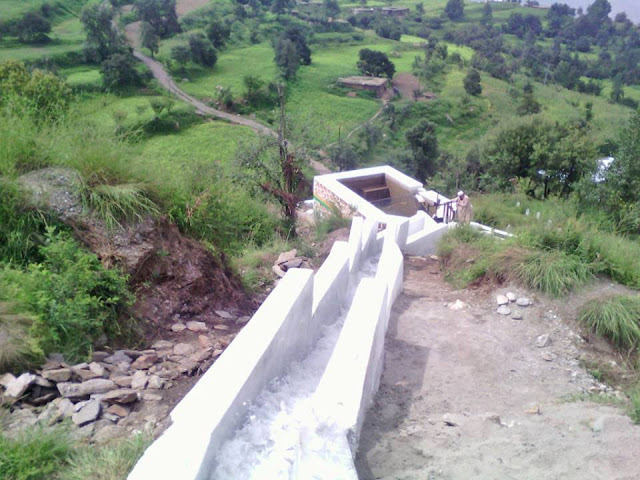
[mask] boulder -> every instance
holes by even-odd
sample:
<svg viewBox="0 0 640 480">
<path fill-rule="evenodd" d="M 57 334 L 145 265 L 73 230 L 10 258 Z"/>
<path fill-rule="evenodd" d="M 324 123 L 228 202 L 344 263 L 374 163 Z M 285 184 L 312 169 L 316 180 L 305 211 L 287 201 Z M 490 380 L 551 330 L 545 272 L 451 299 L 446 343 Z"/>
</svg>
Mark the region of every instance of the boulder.
<svg viewBox="0 0 640 480">
<path fill-rule="evenodd" d="M 503 304 L 504 305 L 500 305 L 497 310 L 497 313 L 501 315 L 510 315 L 511 311 L 510 308 Z"/>
<path fill-rule="evenodd" d="M 499 306 L 508 304 L 509 303 L 509 299 L 504 295 L 497 295 L 496 299 L 497 303 Z"/>
<path fill-rule="evenodd" d="M 74 369 L 74 373 L 77 378 L 82 382 L 97 378 L 101 378 L 102 376 L 90 370 L 86 369 Z"/>
<path fill-rule="evenodd" d="M 130 411 L 131 410 L 127 407 L 123 406 L 123 405 L 114 404 L 109 406 L 106 410 L 106 412 L 110 414 L 115 415 L 120 418 L 123 418 L 129 415 Z"/>
<path fill-rule="evenodd" d="M 102 401 L 109 404 L 125 404 L 132 403 L 138 400 L 138 391 L 131 389 L 118 389 L 107 392 L 102 398 Z"/>
<path fill-rule="evenodd" d="M 6 388 L 5 394 L 10 397 L 17 398 L 21 397 L 27 390 L 36 380 L 36 375 L 28 373 L 24 373 L 20 375 L 20 376 L 9 382 Z"/>
<path fill-rule="evenodd" d="M 193 354 L 195 351 L 195 349 L 193 345 L 188 343 L 180 343 L 174 346 L 173 353 L 176 355 L 180 355 L 185 356 Z"/>
<path fill-rule="evenodd" d="M 199 335 L 198 340 L 199 345 L 203 348 L 208 348 L 213 346 L 213 344 L 212 340 L 208 337 L 204 335 Z"/>
<path fill-rule="evenodd" d="M 229 326 L 222 324 L 217 324 L 213 326 L 214 330 L 218 330 L 225 331 L 230 329 Z"/>
<path fill-rule="evenodd" d="M 107 392 L 116 388 L 116 384 L 112 381 L 107 379 L 92 379 L 81 383 L 63 382 L 57 384 L 57 387 L 61 395 L 68 398 L 78 398 L 87 397 L 93 394 Z"/>
<path fill-rule="evenodd" d="M 236 325 L 243 325 L 247 323 L 248 323 L 251 318 L 250 316 L 241 316 L 235 321 Z"/>
<path fill-rule="evenodd" d="M 234 318 L 234 316 L 228 312 L 227 312 L 223 310 L 215 310 L 215 314 L 221 318 L 225 319 L 226 320 L 230 320 Z"/>
<path fill-rule="evenodd" d="M 543 348 L 549 345 L 550 343 L 550 338 L 549 334 L 545 334 L 538 336 L 536 340 L 536 346 L 539 348 Z"/>
<path fill-rule="evenodd" d="M 108 364 L 117 365 L 121 363 L 127 363 L 129 366 L 132 362 L 132 360 L 123 350 L 118 350 L 113 354 L 105 358 L 103 361 Z"/>
<path fill-rule="evenodd" d="M 82 426 L 87 424 L 93 422 L 98 419 L 101 411 L 101 405 L 99 401 L 95 400 L 90 400 L 84 405 L 77 412 L 72 415 L 72 419 L 73 423 L 79 426 Z"/>
<path fill-rule="evenodd" d="M 193 332 L 206 332 L 208 329 L 205 323 L 204 322 L 194 321 L 190 321 L 186 323 L 187 330 L 188 329 Z"/>
<path fill-rule="evenodd" d="M 141 370 L 137 370 L 134 374 L 131 381 L 131 388 L 136 389 L 143 390 L 146 386 L 148 382 L 147 372 Z"/>
<path fill-rule="evenodd" d="M 517 299 L 516 302 L 517 305 L 522 307 L 526 307 L 532 304 L 532 303 L 528 298 L 524 297 L 521 297 Z"/>
<path fill-rule="evenodd" d="M 122 387 L 130 388 L 132 383 L 132 379 L 133 377 L 129 375 L 123 376 L 125 375 L 113 375 L 112 374 L 111 379 L 117 386 Z"/>
<path fill-rule="evenodd" d="M 182 323 L 176 323 L 171 326 L 171 330 L 176 333 L 179 333 L 183 331 L 188 327 Z"/>
<path fill-rule="evenodd" d="M 44 370 L 42 373 L 42 377 L 57 383 L 60 382 L 67 382 L 71 377 L 72 372 L 71 368 L 60 368 L 58 369 L 54 369 Z"/>
<path fill-rule="evenodd" d="M 275 263 L 277 265 L 284 263 L 293 259 L 297 256 L 297 249 L 293 249 L 291 250 L 286 252 L 282 252 L 279 256 Z"/>
<path fill-rule="evenodd" d="M 108 374 L 104 366 L 99 363 L 95 362 L 93 362 L 89 364 L 89 370 L 94 373 L 100 377 L 104 377 Z"/>
<path fill-rule="evenodd" d="M 281 267 L 277 265 L 273 265 L 272 268 L 273 273 L 280 278 L 284 277 L 284 276 L 286 273 Z"/>
<path fill-rule="evenodd" d="M 168 349 L 172 349 L 173 347 L 173 343 L 169 341 L 163 340 L 157 340 L 152 346 L 152 348 L 159 350 Z"/>
<path fill-rule="evenodd" d="M 507 297 L 510 302 L 515 302 L 517 298 L 517 296 L 512 292 L 507 292 L 505 296 Z"/>
<path fill-rule="evenodd" d="M 153 353 L 151 354 L 144 354 L 137 358 L 131 365 L 130 369 L 141 370 L 145 370 L 149 368 L 159 361 L 157 354 Z"/>
<path fill-rule="evenodd" d="M 16 377 L 10 373 L 3 374 L 5 375 L 0 376 L 0 386 L 2 386 L 6 388 L 10 383 L 16 379 Z"/>
<path fill-rule="evenodd" d="M 162 389 L 165 385 L 165 380 L 157 375 L 151 375 L 148 380 L 147 388 L 150 389 Z"/>
</svg>

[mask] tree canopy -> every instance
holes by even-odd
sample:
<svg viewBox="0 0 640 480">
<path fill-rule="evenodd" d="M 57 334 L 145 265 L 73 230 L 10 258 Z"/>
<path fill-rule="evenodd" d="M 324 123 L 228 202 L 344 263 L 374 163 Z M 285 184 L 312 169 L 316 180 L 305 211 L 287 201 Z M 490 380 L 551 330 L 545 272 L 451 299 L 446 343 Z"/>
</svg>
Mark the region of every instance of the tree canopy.
<svg viewBox="0 0 640 480">
<path fill-rule="evenodd" d="M 362 73 L 366 75 L 377 76 L 385 76 L 391 79 L 395 73 L 395 64 L 389 60 L 388 56 L 384 53 L 379 51 L 367 49 L 361 49 L 359 52 L 359 56 L 360 60 L 357 62 L 357 66 Z"/>
</svg>

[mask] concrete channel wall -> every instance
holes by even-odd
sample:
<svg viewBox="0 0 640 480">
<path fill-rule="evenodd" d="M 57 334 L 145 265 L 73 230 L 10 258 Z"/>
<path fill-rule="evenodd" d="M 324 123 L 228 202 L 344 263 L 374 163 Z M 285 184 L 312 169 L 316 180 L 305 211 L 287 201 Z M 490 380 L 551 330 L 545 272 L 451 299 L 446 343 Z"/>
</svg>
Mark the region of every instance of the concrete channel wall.
<svg viewBox="0 0 640 480">
<path fill-rule="evenodd" d="M 129 476 L 129 480 L 169 479 L 192 480 L 208 480 L 215 466 L 215 455 L 219 447 L 232 436 L 245 419 L 249 405 L 270 381 L 285 374 L 291 362 L 301 359 L 308 354 L 319 336 L 321 326 L 340 315 L 350 291 L 356 287 L 357 273 L 366 260 L 380 256 L 376 277 L 360 282 L 334 352 L 337 356 L 329 361 L 333 365 L 320 382 L 349 384 L 348 395 L 326 401 L 349 402 L 348 413 L 332 420 L 348 438 L 348 442 L 340 440 L 336 443 L 355 447 L 365 409 L 369 405 L 378 386 L 383 363 L 384 341 L 392 300 L 400 292 L 402 277 L 402 259 L 393 230 L 378 233 L 378 223 L 360 218 L 353 221 L 349 241 L 335 243 L 329 256 L 315 275 L 311 270 L 295 269 L 289 270 L 249 322 L 219 358 L 170 414 L 172 425 L 147 450 Z M 339 367 L 350 347 L 357 353 L 359 361 Z M 355 476 L 355 470 L 347 461 L 345 469 Z M 304 465 L 313 465 L 315 460 L 308 458 Z M 337 410 L 329 408 L 326 412 L 338 414 Z M 349 452 L 340 452 L 345 459 Z"/>
</svg>

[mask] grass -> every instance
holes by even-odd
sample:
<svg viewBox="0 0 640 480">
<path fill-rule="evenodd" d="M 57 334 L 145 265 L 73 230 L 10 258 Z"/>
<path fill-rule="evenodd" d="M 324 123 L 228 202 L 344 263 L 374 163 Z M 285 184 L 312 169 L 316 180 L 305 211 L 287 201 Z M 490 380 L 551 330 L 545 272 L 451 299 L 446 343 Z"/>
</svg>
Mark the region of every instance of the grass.
<svg viewBox="0 0 640 480">
<path fill-rule="evenodd" d="M 92 187 L 84 188 L 86 206 L 103 219 L 108 229 L 117 226 L 121 226 L 121 221 L 141 221 L 145 215 L 155 215 L 159 213 L 157 206 L 150 200 L 146 186 L 140 183 L 116 184 L 115 185 L 103 184 Z"/>
<path fill-rule="evenodd" d="M 9 371 L 13 366 L 25 363 L 29 354 L 28 341 L 28 330 L 31 323 L 31 319 L 23 315 L 13 313 L 11 305 L 5 302 L 0 302 L 0 371 Z"/>
<path fill-rule="evenodd" d="M 67 425 L 53 428 L 28 427 L 12 439 L 0 434 L 0 477 L 4 480 L 84 480 L 88 479 L 105 480 L 124 480 L 151 441 L 151 437 L 146 434 L 139 434 L 134 437 L 99 446 L 77 443 L 72 440 Z"/>
<path fill-rule="evenodd" d="M 63 468 L 72 451 L 72 444 L 65 430 L 57 429 L 45 430 L 41 428 L 29 428 L 24 431 L 15 439 L 10 439 L 0 434 L 0 477 L 4 480 L 44 480 L 52 478 Z"/>
<path fill-rule="evenodd" d="M 596 299 L 589 302 L 582 307 L 579 313 L 579 321 L 590 330 L 609 339 L 616 346 L 623 349 L 635 349 L 640 343 L 640 295 L 626 296 L 620 295 L 602 299 Z"/>
</svg>

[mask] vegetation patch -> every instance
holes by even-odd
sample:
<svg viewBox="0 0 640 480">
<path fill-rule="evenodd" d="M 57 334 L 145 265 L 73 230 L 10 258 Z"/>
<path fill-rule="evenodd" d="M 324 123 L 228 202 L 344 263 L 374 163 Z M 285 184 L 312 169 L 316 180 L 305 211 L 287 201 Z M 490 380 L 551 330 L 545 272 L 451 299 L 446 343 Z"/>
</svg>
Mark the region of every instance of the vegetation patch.
<svg viewBox="0 0 640 480">
<path fill-rule="evenodd" d="M 589 302 L 582 307 L 579 313 L 579 321 L 592 332 L 607 338 L 616 346 L 626 350 L 635 349 L 640 343 L 640 296 L 634 295 L 629 296 L 619 295 L 603 299 L 596 299 Z"/>
</svg>

